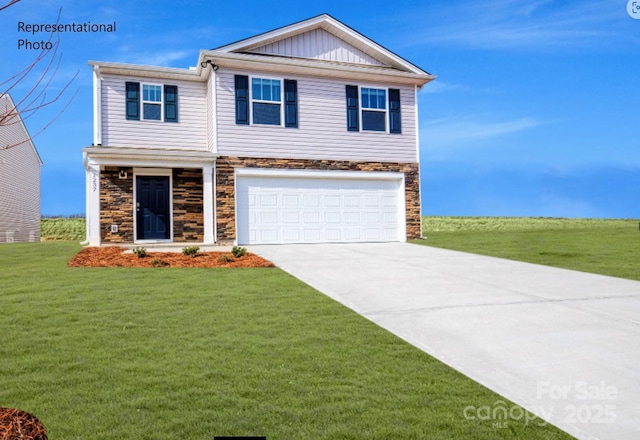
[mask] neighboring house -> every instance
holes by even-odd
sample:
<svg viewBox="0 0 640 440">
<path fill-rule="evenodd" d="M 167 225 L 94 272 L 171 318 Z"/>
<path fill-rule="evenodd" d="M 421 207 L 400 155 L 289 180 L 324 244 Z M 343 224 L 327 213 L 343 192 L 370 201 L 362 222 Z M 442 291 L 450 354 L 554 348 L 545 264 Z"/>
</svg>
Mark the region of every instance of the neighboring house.
<svg viewBox="0 0 640 440">
<path fill-rule="evenodd" d="M 94 74 L 94 145 L 83 150 L 87 176 L 87 238 L 90 244 L 167 242 L 261 244 L 288 243 L 403 241 L 421 236 L 421 213 L 419 187 L 417 92 L 434 77 L 326 14 L 215 49 L 200 52 L 196 68 L 184 69 L 90 61 Z"/>
<path fill-rule="evenodd" d="M 27 242 L 40 241 L 40 170 L 42 162 L 10 94 L 0 94 L 0 243 Z"/>
</svg>

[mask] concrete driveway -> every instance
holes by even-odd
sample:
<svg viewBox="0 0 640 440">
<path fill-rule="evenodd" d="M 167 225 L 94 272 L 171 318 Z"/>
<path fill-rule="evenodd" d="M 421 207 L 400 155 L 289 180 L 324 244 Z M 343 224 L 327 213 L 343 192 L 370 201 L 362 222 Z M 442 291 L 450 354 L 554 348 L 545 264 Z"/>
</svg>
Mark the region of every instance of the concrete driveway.
<svg viewBox="0 0 640 440">
<path fill-rule="evenodd" d="M 251 246 L 250 250 L 272 261 L 280 268 L 482 384 L 540 416 L 528 423 L 543 423 L 542 418 L 581 439 L 636 439 L 640 437 L 640 282 L 596 275 L 404 243 L 342 244 Z M 476 408 L 471 401 L 460 417 L 475 417 L 501 430 L 503 420 L 493 419 L 492 410 L 506 404 L 498 400 L 491 408 Z M 509 419 L 517 419 L 524 416 L 517 410 L 507 407 Z"/>
</svg>

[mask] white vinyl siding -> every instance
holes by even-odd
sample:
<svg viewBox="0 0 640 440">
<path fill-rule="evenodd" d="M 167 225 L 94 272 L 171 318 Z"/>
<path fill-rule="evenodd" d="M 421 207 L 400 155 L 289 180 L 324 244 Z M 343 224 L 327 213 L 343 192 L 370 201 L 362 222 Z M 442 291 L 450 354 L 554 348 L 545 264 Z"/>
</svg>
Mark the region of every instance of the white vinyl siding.
<svg viewBox="0 0 640 440">
<path fill-rule="evenodd" d="M 413 87 L 400 87 L 403 134 L 392 134 L 376 132 L 348 132 L 346 125 L 346 99 L 345 88 L 347 81 L 302 77 L 286 77 L 298 81 L 298 104 L 299 128 L 294 130 L 281 127 L 275 127 L 236 125 L 235 118 L 234 74 L 251 74 L 246 72 L 221 71 L 216 72 L 217 82 L 217 104 L 218 152 L 223 155 L 255 157 L 374 161 L 395 162 L 416 162 L 416 142 L 415 91 Z M 397 87 L 389 84 L 370 84 L 382 88 Z"/>
<path fill-rule="evenodd" d="M 321 29 L 316 29 L 251 50 L 254 53 L 298 57 L 358 64 L 362 64 L 382 66 L 383 63 L 326 31 Z"/>
<path fill-rule="evenodd" d="M 166 85 L 178 85 L 178 123 L 170 123 L 143 119 L 139 121 L 127 120 L 125 114 L 125 83 L 129 81 L 150 84 L 145 78 L 110 75 L 104 75 L 102 82 L 101 104 L 102 108 L 102 146 L 181 149 L 196 150 L 207 150 L 207 95 L 205 82 L 177 81 L 170 78 L 162 82 Z"/>
<path fill-rule="evenodd" d="M 28 135 L 22 123 L 14 117 L 8 124 L 0 127 L 0 243 L 13 242 L 27 242 L 40 240 L 40 172 L 41 162 L 34 147 L 30 141 L 19 143 L 28 139 Z M 0 99 L 1 115 L 8 106 L 12 106 L 6 97 Z M 2 149 L 3 146 L 17 145 L 8 149 Z"/>
</svg>

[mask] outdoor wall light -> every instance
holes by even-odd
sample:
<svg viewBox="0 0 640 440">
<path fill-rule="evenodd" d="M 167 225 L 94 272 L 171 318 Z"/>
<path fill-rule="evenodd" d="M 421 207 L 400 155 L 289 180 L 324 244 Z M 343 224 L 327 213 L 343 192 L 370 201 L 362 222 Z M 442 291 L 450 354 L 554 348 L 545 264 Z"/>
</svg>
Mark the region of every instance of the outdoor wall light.
<svg viewBox="0 0 640 440">
<path fill-rule="evenodd" d="M 213 61 L 210 60 L 206 60 L 201 62 L 201 66 L 202 68 L 206 68 L 208 63 L 210 65 L 211 65 L 213 71 L 217 71 L 219 68 L 219 66 L 211 62 Z"/>
<path fill-rule="evenodd" d="M 126 179 L 127 177 L 127 172 L 125 170 L 121 169 L 119 172 L 119 179 Z"/>
</svg>

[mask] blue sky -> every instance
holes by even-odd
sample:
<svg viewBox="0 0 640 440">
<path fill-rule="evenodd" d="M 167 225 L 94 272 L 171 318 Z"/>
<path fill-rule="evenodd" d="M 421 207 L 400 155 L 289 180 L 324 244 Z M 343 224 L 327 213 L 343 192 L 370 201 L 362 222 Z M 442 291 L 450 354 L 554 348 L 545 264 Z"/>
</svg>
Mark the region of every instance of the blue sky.
<svg viewBox="0 0 640 440">
<path fill-rule="evenodd" d="M 79 71 L 71 90 L 78 93 L 65 113 L 34 140 L 42 158 L 42 213 L 47 215 L 84 213 L 84 172 L 80 150 L 92 143 L 92 75 L 86 61 L 95 60 L 182 67 L 195 66 L 199 50 L 212 48 L 324 13 L 329 14 L 438 77 L 419 94 L 423 214 L 428 215 L 484 215 L 628 218 L 640 217 L 640 21 L 629 17 L 626 0 L 538 1 L 389 1 L 370 0 L 305 2 L 285 0 L 272 4 L 250 0 L 244 2 L 200 1 L 171 2 L 165 1 L 23 0 L 0 13 L 0 82 L 32 61 L 38 52 L 18 48 L 19 38 L 40 41 L 46 34 L 31 36 L 18 32 L 17 23 L 54 23 L 59 7 L 63 7 L 61 23 L 118 23 L 115 34 L 62 34 L 60 67 L 50 87 L 52 94 Z M 55 113 L 55 109 L 44 109 L 26 122 L 30 131 L 35 134 Z M 12 93 L 17 99 L 28 90 L 21 86 Z"/>
</svg>

